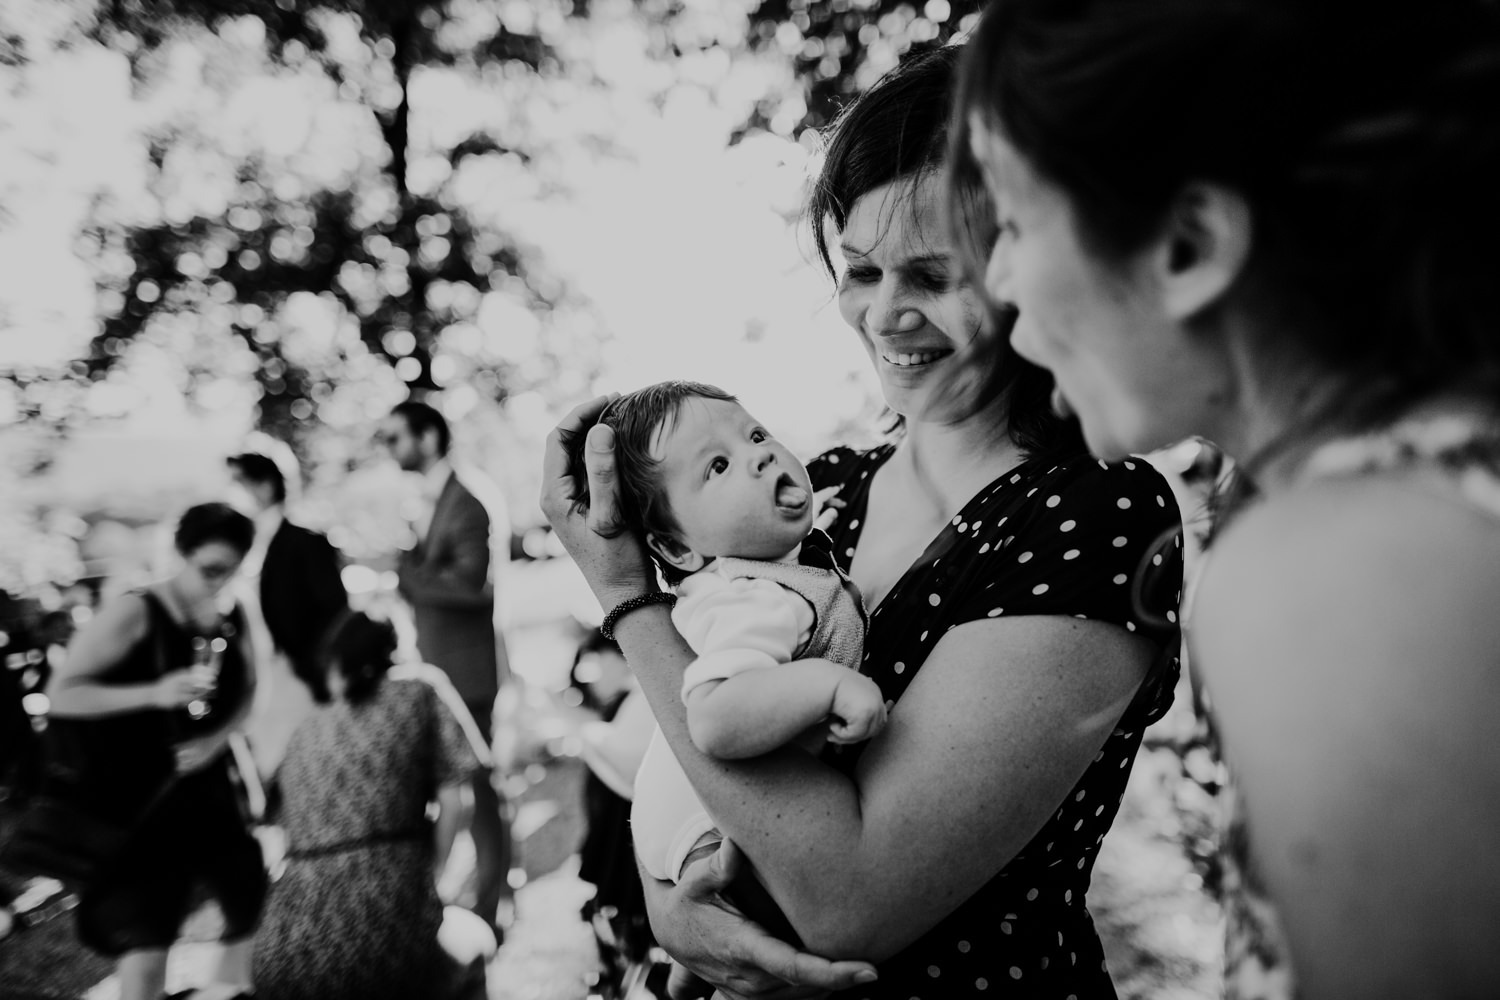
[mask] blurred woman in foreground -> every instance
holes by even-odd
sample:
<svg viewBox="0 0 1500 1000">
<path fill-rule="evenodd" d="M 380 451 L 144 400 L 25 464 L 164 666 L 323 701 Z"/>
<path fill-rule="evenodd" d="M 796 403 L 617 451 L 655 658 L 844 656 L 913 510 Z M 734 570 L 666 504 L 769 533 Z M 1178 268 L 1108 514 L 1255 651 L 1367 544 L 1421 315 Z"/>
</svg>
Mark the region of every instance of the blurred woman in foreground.
<svg viewBox="0 0 1500 1000">
<path fill-rule="evenodd" d="M 1500 777 L 1491 740 L 1500 689 L 1500 304 L 1495 229 L 1500 226 L 1500 11 L 1491 3 L 1324 0 L 1092 0 L 994 0 L 970 45 L 961 84 L 958 183 L 982 171 L 1003 236 L 985 263 L 985 291 L 1020 312 L 1010 343 L 1057 376 L 1060 405 L 1077 413 L 1092 451 L 1106 460 L 1202 434 L 1238 461 L 1247 481 L 1185 607 L 1192 662 L 1204 681 L 1234 780 L 1227 840 L 1230 997 L 1475 997 L 1500 995 L 1500 864 L 1492 844 L 1500 822 Z"/>
</svg>

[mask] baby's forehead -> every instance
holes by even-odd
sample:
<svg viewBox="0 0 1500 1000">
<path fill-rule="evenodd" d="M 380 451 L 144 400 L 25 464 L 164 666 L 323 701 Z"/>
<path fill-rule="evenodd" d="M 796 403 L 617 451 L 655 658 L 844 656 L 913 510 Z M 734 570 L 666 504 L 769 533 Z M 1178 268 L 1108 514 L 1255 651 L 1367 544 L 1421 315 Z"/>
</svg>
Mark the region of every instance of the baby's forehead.
<svg viewBox="0 0 1500 1000">
<path fill-rule="evenodd" d="M 652 434 L 650 451 L 654 459 L 659 460 L 667 456 L 667 451 L 678 451 L 698 445 L 705 439 L 723 432 L 736 433 L 744 425 L 754 423 L 754 418 L 736 401 L 690 396 L 681 400 L 675 410 L 664 417 Z"/>
</svg>

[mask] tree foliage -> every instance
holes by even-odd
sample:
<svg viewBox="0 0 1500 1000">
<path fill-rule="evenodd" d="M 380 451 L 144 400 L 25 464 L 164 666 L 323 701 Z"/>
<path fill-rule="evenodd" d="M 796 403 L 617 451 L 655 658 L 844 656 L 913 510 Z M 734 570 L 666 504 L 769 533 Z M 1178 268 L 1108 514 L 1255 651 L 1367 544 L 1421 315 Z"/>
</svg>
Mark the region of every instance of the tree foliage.
<svg viewBox="0 0 1500 1000">
<path fill-rule="evenodd" d="M 576 351 L 575 334 L 587 335 L 586 302 L 553 274 L 539 254 L 492 220 L 477 220 L 452 188 L 478 160 L 525 165 L 533 151 L 485 131 L 434 150 L 413 139 L 410 96 L 415 73 L 436 66 L 523 83 L 557 71 L 559 63 L 543 28 L 560 23 L 572 6 L 533 4 L 527 16 L 497 18 L 480 2 L 414 0 L 113 0 L 80 24 L 80 35 L 128 55 L 138 88 L 151 88 L 184 39 L 211 54 L 203 75 L 230 91 L 255 72 L 292 76 L 319 73 L 331 85 L 331 100 L 368 117 L 367 146 L 340 176 L 300 168 L 294 159 L 225 155 L 186 118 L 149 136 L 154 187 L 164 207 L 158 218 L 121 220 L 104 205 L 78 245 L 96 272 L 102 322 L 85 355 L 63 375 L 80 393 L 112 375 L 140 340 L 152 339 L 184 360 L 190 399 L 228 373 L 254 380 L 260 428 L 296 442 L 322 418 L 321 408 L 340 391 L 380 384 L 386 395 L 432 392 L 459 378 L 492 400 L 556 372 L 558 356 L 520 373 L 501 330 L 480 336 L 473 324 L 484 315 L 548 327 L 556 316 L 565 326 L 557 345 Z M 209 211 L 183 211 L 173 190 L 188 185 L 194 151 L 229 159 L 233 190 Z M 312 299 L 323 303 L 323 336 L 299 337 L 287 304 Z M 262 49 L 264 66 L 244 52 L 247 37 Z M 26 371 L 11 378 L 34 382 L 46 376 Z M 416 166 L 426 170 L 423 183 L 412 183 Z M 44 416 L 39 402 L 28 415 Z"/>
<path fill-rule="evenodd" d="M 919 6 L 906 0 L 759 0 L 751 15 L 750 47 L 778 52 L 791 60 L 801 87 L 800 99 L 760 106 L 745 129 L 764 128 L 783 133 L 826 127 L 849 99 L 863 90 L 913 48 L 944 44 L 971 27 L 984 0 L 928 0 Z"/>
</svg>

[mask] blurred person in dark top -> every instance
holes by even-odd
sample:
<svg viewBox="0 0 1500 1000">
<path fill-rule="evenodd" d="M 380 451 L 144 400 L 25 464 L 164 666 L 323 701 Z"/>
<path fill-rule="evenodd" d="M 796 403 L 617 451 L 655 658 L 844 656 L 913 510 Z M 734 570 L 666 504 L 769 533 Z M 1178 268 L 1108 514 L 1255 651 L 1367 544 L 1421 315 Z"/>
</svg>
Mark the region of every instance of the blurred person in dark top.
<svg viewBox="0 0 1500 1000">
<path fill-rule="evenodd" d="M 298 475 L 294 458 L 285 444 L 259 434 L 247 449 L 225 460 L 238 492 L 239 506 L 256 521 L 256 538 L 241 570 L 249 597 L 257 608 L 276 651 L 285 659 L 268 664 L 262 710 L 252 722 L 253 748 L 261 772 L 271 773 L 296 725 L 307 713 L 313 701 L 326 702 L 329 698 L 323 674 L 316 661 L 318 648 L 333 621 L 348 608 L 348 597 L 341 576 L 341 556 L 325 535 L 296 524 L 285 514 L 289 495 L 295 491 Z M 290 684 L 293 676 L 301 685 Z"/>
<path fill-rule="evenodd" d="M 228 743 L 248 715 L 256 688 L 255 661 L 243 610 L 227 598 L 230 586 L 253 540 L 251 519 L 223 503 L 191 506 L 179 520 L 173 541 L 182 561 L 171 577 L 112 599 L 78 632 L 48 685 L 54 749 L 81 773 L 82 791 L 98 814 L 134 825 L 125 851 L 82 890 L 76 914 L 80 940 L 93 950 L 116 958 L 121 1000 L 160 1000 L 165 980 L 167 954 L 196 900 L 196 888 L 205 885 L 223 913 L 225 948 L 210 986 L 194 993 L 202 998 L 234 997 L 248 989 L 250 942 L 265 894 L 266 880 L 260 848 L 249 830 Z"/>
</svg>

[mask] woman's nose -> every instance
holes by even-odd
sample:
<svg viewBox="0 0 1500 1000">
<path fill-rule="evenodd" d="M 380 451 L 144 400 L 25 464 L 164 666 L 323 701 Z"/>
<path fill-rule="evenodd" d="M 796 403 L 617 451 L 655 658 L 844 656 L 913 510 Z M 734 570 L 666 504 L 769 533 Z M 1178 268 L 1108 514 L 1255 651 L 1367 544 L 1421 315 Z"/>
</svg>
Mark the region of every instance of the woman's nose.
<svg viewBox="0 0 1500 1000">
<path fill-rule="evenodd" d="M 1011 301 L 1006 285 L 1009 277 L 1008 252 L 1004 245 L 1005 237 L 1003 233 L 990 252 L 984 275 L 984 288 L 986 293 L 993 301 L 1010 303 Z"/>
<path fill-rule="evenodd" d="M 895 281 L 885 279 L 876 289 L 865 315 L 865 325 L 870 333 L 878 335 L 908 332 L 921 326 L 923 320 L 920 311 L 913 306 Z"/>
</svg>

